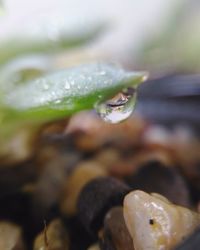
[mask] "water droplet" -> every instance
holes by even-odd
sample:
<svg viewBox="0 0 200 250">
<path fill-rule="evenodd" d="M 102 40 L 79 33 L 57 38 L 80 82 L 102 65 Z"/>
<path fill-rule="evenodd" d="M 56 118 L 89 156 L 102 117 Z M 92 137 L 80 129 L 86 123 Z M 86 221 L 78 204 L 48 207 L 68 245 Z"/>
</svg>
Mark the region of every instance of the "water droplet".
<svg viewBox="0 0 200 250">
<path fill-rule="evenodd" d="M 136 90 L 133 88 L 127 88 L 121 92 L 111 99 L 103 103 L 97 104 L 95 108 L 97 112 L 104 121 L 111 123 L 118 123 L 125 120 L 130 116 L 134 109 L 136 101 Z"/>
</svg>

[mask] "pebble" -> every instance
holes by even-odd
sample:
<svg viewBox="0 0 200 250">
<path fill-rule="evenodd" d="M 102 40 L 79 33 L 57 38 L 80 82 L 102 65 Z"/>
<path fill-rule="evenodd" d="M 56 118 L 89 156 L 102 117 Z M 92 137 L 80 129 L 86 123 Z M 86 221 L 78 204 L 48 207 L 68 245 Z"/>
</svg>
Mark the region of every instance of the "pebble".
<svg viewBox="0 0 200 250">
<path fill-rule="evenodd" d="M 17 225 L 9 222 L 3 221 L 1 221 L 0 224 L 0 249 L 3 250 L 25 250 L 26 248 L 24 244 L 22 231 L 20 227 L 20 226 Z"/>
<path fill-rule="evenodd" d="M 124 197 L 131 189 L 124 183 L 112 177 L 100 177 L 95 179 L 94 179 L 88 183 L 83 189 L 80 194 L 78 201 L 78 215 L 83 224 L 87 230 L 93 234 L 97 233 L 99 229 L 103 226 L 104 217 L 109 210 L 110 209 L 115 206 L 122 205 Z"/>
<path fill-rule="evenodd" d="M 64 185 L 63 193 L 60 206 L 61 208 L 62 213 L 68 216 L 73 216 L 76 214 L 77 210 L 77 201 L 80 193 L 83 188 L 88 182 L 97 177 L 101 176 L 105 176 L 108 174 L 107 173 L 101 165 L 100 163 L 93 161 L 86 161 L 79 163 L 79 164 L 72 173 L 69 177 L 68 176 Z"/>
<path fill-rule="evenodd" d="M 122 206 L 118 206 L 113 208 L 106 214 L 104 221 L 104 224 L 103 231 L 100 243 L 101 249 L 102 250 L 107 250 L 111 249 L 116 250 L 134 250 L 133 243 L 132 239 L 129 233 L 126 225 L 124 219 L 123 212 L 123 208 Z"/>
<path fill-rule="evenodd" d="M 85 228 L 77 216 L 73 216 L 75 217 L 70 217 L 66 219 L 64 219 L 65 223 L 67 226 L 69 234 L 70 240 L 70 250 L 86 250 L 92 245 L 97 242 L 98 238 L 97 237 L 93 237 Z"/>
<path fill-rule="evenodd" d="M 128 148 L 136 143 L 140 139 L 145 128 L 146 124 L 143 119 L 137 118 L 132 117 L 122 123 L 116 124 L 115 125 L 106 123 L 99 118 L 98 116 L 91 112 L 80 112 L 72 117 L 70 121 L 66 130 L 66 134 L 74 134 L 80 132 L 75 141 L 75 143 L 78 149 L 85 152 L 91 152 L 96 150 L 108 143 L 113 143 L 121 149 Z"/>
<path fill-rule="evenodd" d="M 182 244 L 181 244 L 176 248 L 174 249 L 177 250 L 199 250 L 200 248 L 200 228 L 198 228 L 194 233 L 184 240 Z"/>
<path fill-rule="evenodd" d="M 149 193 L 154 192 L 163 195 L 167 198 L 172 202 L 176 204 L 185 206 L 189 207 L 191 202 L 190 203 L 190 199 L 188 187 L 185 180 L 181 174 L 173 167 L 169 167 L 162 163 L 158 161 L 150 161 L 140 167 L 133 175 L 126 178 L 128 184 L 134 189 L 139 189 Z"/>
<path fill-rule="evenodd" d="M 99 244 L 97 243 L 95 244 L 94 244 L 87 249 L 88 250 L 100 250 Z"/>
<path fill-rule="evenodd" d="M 36 238 L 34 242 L 34 246 L 33 249 L 36 250 L 68 250 L 69 248 L 69 237 L 67 232 L 63 224 L 60 219 L 56 219 L 52 221 L 47 227 L 45 225 L 43 232 L 40 233 Z"/>
<path fill-rule="evenodd" d="M 137 191 L 133 191 L 126 196 L 124 200 L 124 216 L 126 224 L 133 240 L 135 250 L 171 250 L 186 238 L 190 234 L 200 225 L 200 214 L 192 211 L 184 207 L 175 205 L 162 195 L 156 194 L 149 194 L 139 190 L 135 190 Z"/>
<path fill-rule="evenodd" d="M 115 166 L 121 159 L 120 155 L 120 151 L 114 148 L 104 148 L 96 155 L 95 160 L 103 165 L 108 172 L 109 170 L 109 173 L 112 173 Z"/>
</svg>

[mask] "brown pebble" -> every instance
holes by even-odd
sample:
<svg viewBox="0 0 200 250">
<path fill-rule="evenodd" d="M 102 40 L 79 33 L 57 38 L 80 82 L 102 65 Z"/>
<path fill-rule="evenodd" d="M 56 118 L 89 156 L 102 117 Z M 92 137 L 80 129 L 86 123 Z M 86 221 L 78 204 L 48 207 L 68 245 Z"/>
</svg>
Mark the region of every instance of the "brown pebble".
<svg viewBox="0 0 200 250">
<path fill-rule="evenodd" d="M 120 160 L 121 159 L 119 150 L 112 148 L 106 148 L 104 149 L 103 149 L 96 155 L 95 160 L 96 160 L 104 166 L 105 166 L 106 170 L 109 170 L 107 171 L 112 172 L 112 170 L 114 167 Z"/>
<path fill-rule="evenodd" d="M 22 231 L 20 227 L 12 223 L 8 222 L 0 222 L 0 249 L 3 250 L 25 250 L 26 248 L 24 244 L 23 238 L 22 235 Z"/>
<path fill-rule="evenodd" d="M 128 119 L 122 123 L 116 124 L 113 127 L 113 124 L 106 123 L 99 118 L 98 116 L 93 113 L 89 112 L 81 112 L 72 117 L 66 130 L 67 134 L 71 133 L 82 132 L 76 137 L 75 144 L 78 149 L 85 152 L 89 152 L 93 151 L 97 149 L 108 143 L 114 143 L 117 147 L 121 149 L 126 149 L 131 147 L 129 146 L 136 143 L 141 137 L 144 130 L 146 126 L 145 122 L 137 117 L 138 118 L 133 118 Z"/>
<path fill-rule="evenodd" d="M 8 140 L 1 140 L 0 157 L 1 166 L 0 167 L 9 166 L 15 165 L 23 162 L 31 158 L 33 155 L 35 151 L 37 145 L 38 139 L 38 128 L 36 125 L 35 128 L 26 126 L 28 127 L 24 128 L 22 128 L 17 130 L 16 131 L 13 137 L 12 137 Z"/>
<path fill-rule="evenodd" d="M 92 161 L 86 161 L 80 163 L 73 172 L 67 179 L 65 184 L 62 198 L 61 203 L 61 209 L 62 213 L 66 215 L 71 216 L 75 215 L 77 210 L 77 201 L 79 194 L 84 186 L 90 181 L 95 178 L 98 177 L 102 176 L 106 176 L 107 174 L 103 167 L 98 162 Z"/>
<path fill-rule="evenodd" d="M 125 250 L 123 249 L 130 250 L 134 250 L 133 242 L 131 237 L 126 226 L 123 214 L 123 208 L 119 206 L 120 207 L 115 207 L 110 210 L 106 215 L 104 221 L 104 225 L 102 237 L 100 241 L 101 250 L 106 250 L 110 249 L 119 250 Z"/>
<path fill-rule="evenodd" d="M 112 207 L 119 206 L 123 204 L 123 200 L 125 196 L 130 190 L 129 186 L 115 178 L 111 177 L 99 177 L 89 181 L 82 190 L 79 196 L 77 204 L 78 208 L 78 215 L 82 223 L 87 230 L 93 235 L 94 235 L 101 229 L 103 225 L 103 221 L 106 214 Z"/>
<path fill-rule="evenodd" d="M 69 239 L 68 234 L 63 224 L 60 219 L 55 219 L 47 226 L 49 227 L 44 226 L 44 230 L 37 236 L 34 242 L 34 250 L 65 250 L 69 249 Z"/>
<path fill-rule="evenodd" d="M 158 193 L 164 196 L 174 203 L 180 205 L 184 206 L 189 207 L 191 206 L 189 190 L 185 181 L 182 175 L 176 169 L 172 167 L 168 167 L 161 163 L 157 161 L 149 161 L 138 169 L 138 171 L 133 175 L 126 178 L 128 184 L 134 189 L 138 189 L 142 190 L 146 192 L 153 192 Z"/>
<path fill-rule="evenodd" d="M 99 244 L 97 243 L 92 245 L 86 250 L 100 250 Z"/>
</svg>

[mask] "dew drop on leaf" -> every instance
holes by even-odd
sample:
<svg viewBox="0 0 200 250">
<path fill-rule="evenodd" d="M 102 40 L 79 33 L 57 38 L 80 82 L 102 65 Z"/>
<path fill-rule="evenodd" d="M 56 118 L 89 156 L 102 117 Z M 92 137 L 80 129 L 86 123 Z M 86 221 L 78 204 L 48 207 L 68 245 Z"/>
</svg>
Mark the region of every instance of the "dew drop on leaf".
<svg viewBox="0 0 200 250">
<path fill-rule="evenodd" d="M 135 89 L 133 88 L 128 88 L 119 93 L 111 99 L 103 103 L 97 104 L 95 107 L 96 111 L 103 120 L 110 123 L 118 123 L 127 119 L 132 113 L 135 107 L 137 94 Z"/>
</svg>

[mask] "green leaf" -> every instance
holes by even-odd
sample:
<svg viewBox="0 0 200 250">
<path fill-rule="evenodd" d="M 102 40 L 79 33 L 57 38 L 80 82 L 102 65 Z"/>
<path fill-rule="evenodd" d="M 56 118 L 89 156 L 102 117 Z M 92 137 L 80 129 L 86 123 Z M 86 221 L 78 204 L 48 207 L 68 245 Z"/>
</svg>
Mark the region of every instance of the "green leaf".
<svg viewBox="0 0 200 250">
<path fill-rule="evenodd" d="M 146 77 L 146 73 L 142 72 L 127 72 L 120 68 L 110 64 L 95 63 L 93 64 L 83 65 L 52 73 L 25 83 L 16 85 L 9 91 L 2 90 L 1 107 L 0 127 L 11 131 L 15 128 L 21 126 L 35 124 L 39 124 L 71 115 L 79 110 L 92 109 L 97 102 L 102 102 L 117 94 L 118 92 L 127 87 L 137 87 Z"/>
<path fill-rule="evenodd" d="M 19 57 L 15 58 L 17 59 L 12 60 L 1 67 L 0 68 L 0 87 L 1 91 L 6 92 L 12 91 L 13 88 L 19 84 L 19 85 L 26 81 L 35 79 L 48 72 L 52 71 L 53 67 L 53 65 L 52 67 L 53 61 L 52 57 L 46 55 L 42 55 L 36 54 L 38 55 L 31 55 Z"/>
<path fill-rule="evenodd" d="M 5 42 L 0 42 L 0 65 L 6 63 L 10 60 L 14 58 L 28 54 L 45 53 L 53 53 L 58 52 L 62 50 L 81 45 L 97 37 L 97 35 L 101 34 L 104 29 L 105 29 L 105 25 L 101 24 L 83 32 L 80 32 L 73 35 L 65 34 L 65 32 L 62 33 L 54 39 L 52 39 L 47 36 L 44 38 L 38 38 L 14 37 L 9 39 L 4 41 Z"/>
</svg>

